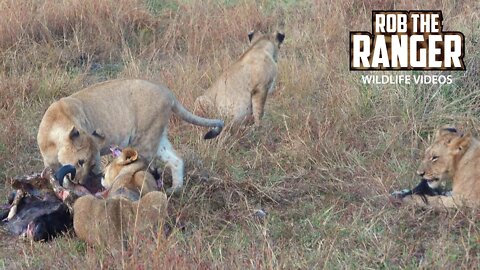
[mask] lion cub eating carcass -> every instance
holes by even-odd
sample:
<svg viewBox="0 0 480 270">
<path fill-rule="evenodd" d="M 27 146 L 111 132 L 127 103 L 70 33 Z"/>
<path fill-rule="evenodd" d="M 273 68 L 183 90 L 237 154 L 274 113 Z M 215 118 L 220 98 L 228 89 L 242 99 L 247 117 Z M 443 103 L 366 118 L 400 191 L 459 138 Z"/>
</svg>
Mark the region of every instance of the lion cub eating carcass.
<svg viewBox="0 0 480 270">
<path fill-rule="evenodd" d="M 110 163 L 105 169 L 105 176 L 102 184 L 108 191 L 108 197 L 120 196 L 124 196 L 132 200 L 137 200 L 149 192 L 157 190 L 157 184 L 152 174 L 149 173 L 147 169 L 148 165 L 144 159 L 140 157 L 136 150 L 128 147 L 122 150 L 121 154 Z"/>
<path fill-rule="evenodd" d="M 74 215 L 73 222 L 75 233 L 79 238 L 92 245 L 105 245 L 117 247 L 121 244 L 128 243 L 136 234 L 149 235 L 154 238 L 158 237 L 167 214 L 167 199 L 166 194 L 158 191 L 153 191 L 146 194 L 137 201 L 132 201 L 122 196 L 105 199 L 99 199 L 91 195 L 87 195 L 77 199 L 74 205 Z"/>
<path fill-rule="evenodd" d="M 117 246 L 121 243 L 128 243 L 136 233 L 149 234 L 157 238 L 157 231 L 162 229 L 162 224 L 166 216 L 167 199 L 165 194 L 158 191 L 155 179 L 147 170 L 147 163 L 138 155 L 137 151 L 131 148 L 125 148 L 118 157 L 113 160 L 105 169 L 105 175 L 104 184 L 108 191 L 107 199 L 99 199 L 90 195 L 84 196 L 76 200 L 73 208 L 74 212 L 74 230 L 79 238 L 93 245 L 112 245 Z"/>
</svg>

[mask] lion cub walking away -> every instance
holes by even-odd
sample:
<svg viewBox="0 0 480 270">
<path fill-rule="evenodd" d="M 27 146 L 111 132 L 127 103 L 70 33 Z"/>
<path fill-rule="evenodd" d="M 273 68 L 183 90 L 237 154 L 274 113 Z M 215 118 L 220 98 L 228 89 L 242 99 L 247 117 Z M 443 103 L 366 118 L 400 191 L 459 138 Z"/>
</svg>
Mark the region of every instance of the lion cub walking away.
<svg viewBox="0 0 480 270">
<path fill-rule="evenodd" d="M 240 59 L 224 72 L 203 95 L 197 98 L 195 102 L 195 108 L 206 113 L 215 111 L 224 117 L 232 118 L 232 124 L 237 125 L 251 121 L 252 115 L 255 125 L 259 126 L 264 113 L 264 108 L 268 94 L 274 90 L 275 82 L 277 75 L 277 61 L 279 48 L 286 36 L 282 33 L 278 32 L 268 35 L 264 35 L 260 33 L 251 32 L 247 35 L 252 45 L 240 58 Z"/>
<path fill-rule="evenodd" d="M 466 206 L 476 207 L 480 206 L 480 165 L 480 142 L 474 137 L 470 133 L 466 134 L 452 127 L 443 127 L 437 131 L 432 144 L 425 151 L 424 157 L 416 173 L 422 178 L 421 186 L 425 181 L 429 187 L 424 189 L 426 194 L 419 194 L 422 195 L 428 195 L 429 191 L 438 189 L 444 181 L 452 181 L 452 192 L 441 193 L 447 195 L 430 196 L 422 198 L 418 195 L 406 196 L 401 195 L 414 193 L 406 191 L 393 193 L 404 198 L 406 203 L 426 206 L 425 201 L 428 201 L 428 206 L 438 209 L 452 208 Z"/>
<path fill-rule="evenodd" d="M 182 188 L 184 173 L 184 162 L 176 153 L 167 137 L 167 127 L 172 112 L 190 124 L 214 128 L 205 135 L 206 139 L 213 138 L 221 132 L 224 124 L 222 120 L 202 118 L 187 111 L 167 87 L 144 80 L 130 80 L 124 79 L 104 82 L 94 85 L 54 102 L 46 111 L 40 124 L 37 139 L 40 151 L 42 155 L 45 167 L 51 167 L 55 170 L 64 165 L 69 164 L 75 166 L 77 174 L 74 181 L 83 185 L 91 173 L 98 175 L 101 173 L 100 162 L 100 156 L 109 153 L 109 145 L 117 145 L 121 147 L 132 146 L 148 160 L 158 157 L 165 161 L 172 171 L 173 185 L 167 192 L 174 192 Z"/>
<path fill-rule="evenodd" d="M 135 234 L 152 234 L 156 238 L 157 231 L 162 229 L 162 224 L 166 215 L 167 198 L 165 194 L 157 191 L 156 179 L 147 171 L 147 164 L 133 148 L 125 148 L 118 157 L 113 160 L 105 169 L 105 178 L 103 183 L 108 190 L 108 199 L 100 199 L 89 195 L 78 198 L 73 207 L 74 215 L 74 229 L 78 237 L 90 244 L 97 245 L 112 245 L 117 246 L 121 243 L 128 243 Z"/>
</svg>

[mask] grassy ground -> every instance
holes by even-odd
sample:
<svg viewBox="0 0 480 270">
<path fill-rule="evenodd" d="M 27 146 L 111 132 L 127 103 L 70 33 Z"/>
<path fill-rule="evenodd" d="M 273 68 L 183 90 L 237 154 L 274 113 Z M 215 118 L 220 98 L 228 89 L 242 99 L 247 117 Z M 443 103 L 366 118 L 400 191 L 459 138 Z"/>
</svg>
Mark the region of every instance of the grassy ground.
<svg viewBox="0 0 480 270">
<path fill-rule="evenodd" d="M 332 268 L 336 269 L 421 268 L 474 269 L 480 265 L 480 224 L 478 212 L 467 210 L 440 213 L 395 207 L 388 203 L 387 196 L 392 190 L 412 186 L 418 181 L 414 173 L 424 148 L 435 128 L 447 122 L 477 132 L 480 118 L 480 49 L 480 9 L 478 1 L 409 1 L 342 0 L 338 1 L 278 1 L 116 0 L 0 1 L 0 180 L 3 196 L 10 189 L 2 179 L 43 169 L 36 141 L 36 132 L 43 113 L 51 102 L 96 82 L 114 78 L 142 78 L 165 83 L 187 107 L 192 108 L 194 100 L 247 48 L 247 32 L 253 28 L 265 31 L 284 30 L 286 38 L 280 53 L 278 78 L 275 93 L 269 98 L 262 129 L 248 129 L 243 136 L 222 135 L 219 139 L 207 142 L 200 138 L 204 131 L 175 119 L 171 121 L 170 139 L 187 162 L 186 191 L 180 197 L 171 198 L 170 218 L 179 224 L 168 239 L 139 243 L 119 256 L 112 255 L 109 250 L 92 248 L 70 234 L 47 243 L 22 242 L 0 233 L 0 268 L 130 268 L 141 269 L 280 268 L 293 269 Z M 371 31 L 371 9 L 442 9 L 445 29 L 462 31 L 466 37 L 465 72 L 450 72 L 455 81 L 450 85 L 361 85 L 359 72 L 350 72 L 348 61 L 349 31 Z M 263 221 L 253 216 L 258 208 L 268 213 Z"/>
</svg>

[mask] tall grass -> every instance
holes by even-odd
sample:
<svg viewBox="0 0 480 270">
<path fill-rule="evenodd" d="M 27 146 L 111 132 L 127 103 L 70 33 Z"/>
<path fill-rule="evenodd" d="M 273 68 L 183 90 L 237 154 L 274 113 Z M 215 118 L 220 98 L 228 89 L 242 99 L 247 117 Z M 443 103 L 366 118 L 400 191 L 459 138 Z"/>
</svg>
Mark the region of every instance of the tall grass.
<svg viewBox="0 0 480 270">
<path fill-rule="evenodd" d="M 433 130 L 444 123 L 454 124 L 473 131 L 479 128 L 480 7 L 477 1 L 311 1 L 202 1 L 110 0 L 18 1 L 4 0 L 0 5 L 0 179 L 39 170 L 43 166 L 36 142 L 36 132 L 43 113 L 51 102 L 96 82 L 117 78 L 142 78 L 165 83 L 189 109 L 194 101 L 248 46 L 246 33 L 253 28 L 267 32 L 281 29 L 287 34 L 280 52 L 279 73 L 275 93 L 269 97 L 262 129 L 248 129 L 242 137 L 226 134 L 211 143 L 200 140 L 202 130 L 172 119 L 169 137 L 187 162 L 186 192 L 170 200 L 170 222 L 174 228 L 171 236 L 158 243 L 147 240 L 128 249 L 124 258 L 117 258 L 107 249 L 92 248 L 70 234 L 48 243 L 24 243 L 0 234 L 0 267 L 13 268 L 157 268 L 285 268 L 289 269 L 322 268 L 476 268 L 480 263 L 480 239 L 478 213 L 466 211 L 443 214 L 393 207 L 385 198 L 391 190 L 414 185 L 416 166 Z M 349 31 L 371 31 L 371 9 L 442 9 L 445 29 L 462 31 L 466 37 L 466 72 L 452 72 L 453 85 L 361 85 L 360 72 L 348 71 Z M 258 219 L 254 214 L 260 208 L 269 213 L 265 219 Z M 3 181 L 5 195 L 10 188 Z"/>
</svg>

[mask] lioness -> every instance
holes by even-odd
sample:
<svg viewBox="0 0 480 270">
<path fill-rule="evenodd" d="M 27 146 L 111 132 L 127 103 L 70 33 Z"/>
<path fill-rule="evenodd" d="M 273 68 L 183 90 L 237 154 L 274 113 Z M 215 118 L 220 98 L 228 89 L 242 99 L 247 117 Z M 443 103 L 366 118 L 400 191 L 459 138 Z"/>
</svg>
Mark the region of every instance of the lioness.
<svg viewBox="0 0 480 270">
<path fill-rule="evenodd" d="M 136 150 L 132 148 L 125 148 L 118 157 L 113 160 L 105 169 L 105 176 L 102 183 L 108 191 L 108 197 L 113 197 L 122 196 L 134 201 L 142 197 L 149 192 L 157 190 L 157 185 L 153 176 L 147 170 L 147 163 L 141 158 L 140 158 Z"/>
<path fill-rule="evenodd" d="M 464 205 L 471 206 L 480 205 L 480 165 L 480 144 L 478 140 L 469 133 L 465 134 L 452 127 L 443 127 L 437 131 L 432 144 L 425 151 L 424 157 L 417 171 L 417 173 L 428 185 L 431 190 L 436 190 L 446 181 L 452 180 L 452 193 L 446 193 L 450 196 L 439 196 L 427 197 L 427 202 L 435 208 L 447 207 L 447 208 Z M 407 201 L 412 201 L 415 203 L 426 204 L 416 195 L 410 197 L 406 197 Z"/>
<path fill-rule="evenodd" d="M 167 137 L 167 125 L 172 112 L 184 120 L 192 124 L 214 128 L 205 135 L 205 139 L 213 138 L 219 134 L 223 127 L 223 120 L 207 119 L 196 116 L 186 110 L 169 89 L 164 86 L 143 80 L 133 80 L 124 79 L 104 82 L 89 87 L 53 103 L 47 110 L 40 124 L 37 139 L 40 150 L 46 167 L 57 169 L 62 165 L 68 164 L 75 165 L 77 172 L 76 181 L 82 184 L 86 181 L 89 173 L 100 175 L 100 155 L 108 154 L 110 145 L 129 146 L 135 147 L 148 161 L 158 155 L 172 169 L 173 185 L 167 192 L 173 192 L 179 189 L 183 184 L 184 168 L 183 161 L 175 152 Z"/>
<path fill-rule="evenodd" d="M 195 102 L 195 108 L 205 112 L 217 111 L 220 115 L 231 118 L 234 125 L 238 125 L 245 121 L 250 121 L 253 113 L 254 125 L 259 126 L 264 113 L 264 108 L 267 96 L 270 93 L 274 90 L 275 82 L 277 75 L 277 61 L 279 48 L 286 36 L 282 33 L 276 32 L 269 35 L 264 35 L 260 33 L 250 32 L 248 36 L 252 46 L 240 57 L 240 59 L 224 72 L 203 95 L 197 98 Z"/>
</svg>

